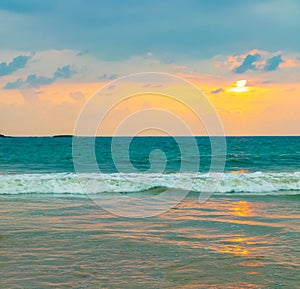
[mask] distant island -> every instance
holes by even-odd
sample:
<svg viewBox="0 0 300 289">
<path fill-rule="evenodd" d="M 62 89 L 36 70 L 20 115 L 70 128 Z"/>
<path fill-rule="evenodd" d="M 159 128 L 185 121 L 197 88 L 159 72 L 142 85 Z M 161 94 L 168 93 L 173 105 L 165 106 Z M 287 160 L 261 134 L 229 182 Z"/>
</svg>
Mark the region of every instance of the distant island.
<svg viewBox="0 0 300 289">
<path fill-rule="evenodd" d="M 57 138 L 63 138 L 70 137 L 74 137 L 74 135 L 55 135 L 52 137 Z"/>
</svg>

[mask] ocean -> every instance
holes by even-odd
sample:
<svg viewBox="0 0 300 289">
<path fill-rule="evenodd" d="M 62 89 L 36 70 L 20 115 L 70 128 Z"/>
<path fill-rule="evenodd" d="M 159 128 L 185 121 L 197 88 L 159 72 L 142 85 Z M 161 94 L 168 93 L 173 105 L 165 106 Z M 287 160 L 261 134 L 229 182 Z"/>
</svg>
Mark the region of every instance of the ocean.
<svg viewBox="0 0 300 289">
<path fill-rule="evenodd" d="M 197 144 L 197 152 L 190 148 L 191 138 L 183 137 L 177 139 L 170 137 L 115 137 L 116 143 L 112 151 L 112 137 L 80 138 L 80 146 L 74 150 L 74 137 L 6 137 L 0 139 L 0 288 L 299 288 L 300 229 L 299 225 L 300 199 L 300 137 L 227 137 L 225 154 L 221 151 L 213 155 L 209 137 L 198 137 L 192 140 Z M 165 203 L 155 202 L 156 214 L 146 218 L 145 200 L 158 198 L 165 193 L 176 196 L 182 192 L 175 207 L 166 207 Z M 199 202 L 199 197 L 206 188 L 206 180 L 210 178 L 212 162 L 224 159 L 224 168 L 220 162 L 218 180 L 213 192 L 206 201 Z M 138 216 L 123 217 L 133 208 L 128 209 L 126 199 L 137 199 L 140 206 Z M 94 144 L 91 154 L 86 152 L 90 143 Z M 110 207 L 101 206 L 109 200 Z M 95 158 L 96 167 L 91 158 Z M 117 212 L 113 206 L 119 206 Z"/>
</svg>

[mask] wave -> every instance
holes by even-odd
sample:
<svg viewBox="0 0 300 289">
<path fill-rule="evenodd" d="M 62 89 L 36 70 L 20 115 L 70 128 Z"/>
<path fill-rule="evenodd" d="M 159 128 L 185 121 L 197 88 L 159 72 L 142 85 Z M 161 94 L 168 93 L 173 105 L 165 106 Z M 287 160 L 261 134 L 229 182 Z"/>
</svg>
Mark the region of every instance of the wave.
<svg viewBox="0 0 300 289">
<path fill-rule="evenodd" d="M 158 174 L 135 173 L 127 174 L 122 173 L 104 174 L 47 173 L 43 174 L 4 174 L 0 175 L 0 195 L 37 194 L 60 194 L 85 195 L 88 193 L 99 194 L 108 192 L 131 193 L 129 192 L 161 191 L 157 188 L 182 189 L 198 192 L 205 190 L 205 184 L 210 180 L 215 181 L 206 173 L 180 173 Z M 300 194 L 300 172 L 289 172 L 273 173 L 258 172 L 254 173 L 244 173 L 238 174 L 224 173 L 215 192 L 221 194 L 239 193 L 252 194 L 260 194 L 264 195 L 271 194 L 277 194 L 281 192 L 285 194 Z"/>
</svg>

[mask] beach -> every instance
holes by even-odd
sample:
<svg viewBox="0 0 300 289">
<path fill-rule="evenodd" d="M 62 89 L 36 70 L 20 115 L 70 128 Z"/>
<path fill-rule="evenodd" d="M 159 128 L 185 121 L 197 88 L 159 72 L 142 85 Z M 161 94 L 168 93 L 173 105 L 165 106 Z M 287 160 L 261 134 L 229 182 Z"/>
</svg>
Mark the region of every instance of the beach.
<svg viewBox="0 0 300 289">
<path fill-rule="evenodd" d="M 123 289 L 300 289 L 300 36 L 300 1 L 229 1 L 214 0 L 169 1 L 116 1 L 0 0 L 0 289 L 102 288 Z"/>
</svg>

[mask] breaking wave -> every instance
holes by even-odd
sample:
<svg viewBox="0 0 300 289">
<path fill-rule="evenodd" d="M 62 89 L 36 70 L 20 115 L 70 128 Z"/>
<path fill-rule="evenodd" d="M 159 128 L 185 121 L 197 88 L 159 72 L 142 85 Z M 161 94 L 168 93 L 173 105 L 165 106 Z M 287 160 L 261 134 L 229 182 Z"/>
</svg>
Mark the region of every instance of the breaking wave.
<svg viewBox="0 0 300 289">
<path fill-rule="evenodd" d="M 205 183 L 209 180 L 210 176 L 205 173 L 187 173 L 151 174 L 142 173 L 136 174 L 126 174 L 122 173 L 106 174 L 86 174 L 64 173 L 50 173 L 48 174 L 4 174 L 0 175 L 0 195 L 37 194 L 66 194 L 82 196 L 87 194 L 83 187 L 93 188 L 93 193 L 97 194 L 113 192 L 126 193 L 134 192 L 157 191 L 157 188 L 181 189 L 185 189 L 197 192 L 202 192 L 205 188 Z M 217 188 L 215 193 L 224 194 L 229 194 L 238 193 L 263 195 L 276 194 L 291 194 L 296 195 L 300 194 L 300 172 L 269 173 L 261 172 L 245 173 L 238 174 L 224 173 Z"/>
</svg>

